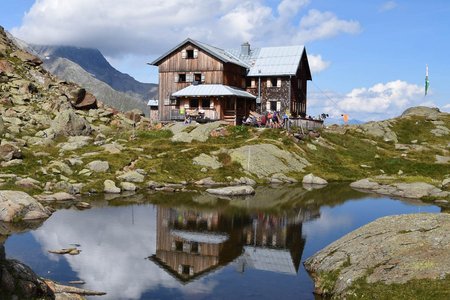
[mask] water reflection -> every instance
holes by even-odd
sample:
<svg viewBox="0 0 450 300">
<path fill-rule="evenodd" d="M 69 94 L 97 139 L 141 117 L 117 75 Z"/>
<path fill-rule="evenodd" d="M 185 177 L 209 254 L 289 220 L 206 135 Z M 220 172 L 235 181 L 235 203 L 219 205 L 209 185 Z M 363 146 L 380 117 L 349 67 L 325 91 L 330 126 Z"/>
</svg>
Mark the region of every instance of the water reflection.
<svg viewBox="0 0 450 300">
<path fill-rule="evenodd" d="M 345 186 L 330 186 L 321 190 L 307 191 L 301 187 L 285 187 L 278 189 L 266 187 L 258 188 L 255 197 L 246 199 L 223 200 L 205 194 L 181 195 L 153 195 L 153 200 L 161 204 L 122 205 L 126 202 L 118 199 L 108 202 L 99 202 L 97 207 L 87 211 L 59 210 L 39 228 L 28 234 L 14 235 L 7 240 L 5 246 L 9 256 L 20 259 L 40 275 L 64 282 L 80 279 L 86 281 L 86 288 L 105 291 L 109 294 L 101 299 L 207 298 L 226 298 L 230 295 L 246 297 L 271 298 L 312 298 L 312 283 L 302 268 L 301 260 L 353 229 L 377 217 L 393 213 L 411 212 L 417 209 L 413 205 L 385 198 L 375 199 L 366 194 L 356 192 Z M 65 248 L 71 244 L 80 244 L 81 254 L 77 256 L 57 256 L 46 251 Z"/>
</svg>

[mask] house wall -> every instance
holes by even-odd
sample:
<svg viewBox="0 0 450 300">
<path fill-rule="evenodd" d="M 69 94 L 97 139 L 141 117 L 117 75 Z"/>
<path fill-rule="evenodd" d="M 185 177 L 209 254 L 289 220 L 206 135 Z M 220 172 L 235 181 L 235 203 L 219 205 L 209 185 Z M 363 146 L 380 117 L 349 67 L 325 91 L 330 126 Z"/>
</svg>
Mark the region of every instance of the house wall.
<svg viewBox="0 0 450 300">
<path fill-rule="evenodd" d="M 245 68 L 232 64 L 224 63 L 190 43 L 189 43 L 170 54 L 167 58 L 163 60 L 159 66 L 159 108 L 161 120 L 170 120 L 170 110 L 175 108 L 174 105 L 170 105 L 170 97 L 173 93 L 186 87 L 192 84 L 194 74 L 199 73 L 203 76 L 200 83 L 205 84 L 222 84 L 245 88 L 245 76 L 246 72 Z M 192 50 L 196 53 L 196 58 L 183 58 L 183 51 Z M 178 82 L 177 78 L 179 74 L 186 74 L 187 79 L 186 82 Z"/>
</svg>

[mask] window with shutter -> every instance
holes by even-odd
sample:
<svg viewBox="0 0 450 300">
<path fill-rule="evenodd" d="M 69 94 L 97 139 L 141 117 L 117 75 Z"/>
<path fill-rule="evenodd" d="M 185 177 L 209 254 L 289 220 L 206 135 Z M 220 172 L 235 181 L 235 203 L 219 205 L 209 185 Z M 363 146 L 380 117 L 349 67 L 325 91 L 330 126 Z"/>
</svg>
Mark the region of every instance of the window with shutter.
<svg viewBox="0 0 450 300">
<path fill-rule="evenodd" d="M 186 82 L 187 78 L 187 75 L 185 74 L 178 74 L 178 81 L 176 82 Z"/>
<path fill-rule="evenodd" d="M 273 87 L 277 87 L 277 78 L 270 78 L 270 82 L 271 82 L 270 86 Z"/>
</svg>

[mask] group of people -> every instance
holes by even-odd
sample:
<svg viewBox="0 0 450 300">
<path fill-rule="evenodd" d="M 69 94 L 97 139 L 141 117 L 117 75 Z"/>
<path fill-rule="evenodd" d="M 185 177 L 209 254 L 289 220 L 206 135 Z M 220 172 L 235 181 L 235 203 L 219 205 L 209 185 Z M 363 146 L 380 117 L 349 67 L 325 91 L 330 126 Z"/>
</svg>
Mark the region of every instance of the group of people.
<svg viewBox="0 0 450 300">
<path fill-rule="evenodd" d="M 282 114 L 281 116 L 280 112 L 274 111 L 268 111 L 264 114 L 259 116 L 255 116 L 251 114 L 246 118 L 244 118 L 243 123 L 243 125 L 247 125 L 252 126 L 270 128 L 281 128 L 287 126 L 288 124 L 289 117 L 287 113 Z"/>
</svg>

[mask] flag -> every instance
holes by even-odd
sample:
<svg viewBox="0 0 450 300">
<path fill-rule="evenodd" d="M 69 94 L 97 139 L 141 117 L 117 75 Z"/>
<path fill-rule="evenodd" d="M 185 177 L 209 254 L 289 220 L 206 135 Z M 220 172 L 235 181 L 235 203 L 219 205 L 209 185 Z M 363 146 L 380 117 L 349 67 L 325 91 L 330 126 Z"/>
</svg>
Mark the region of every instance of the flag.
<svg viewBox="0 0 450 300">
<path fill-rule="evenodd" d="M 426 65 L 426 71 L 425 86 L 425 95 L 426 97 L 429 88 L 430 82 L 429 84 L 428 73 L 428 65 Z"/>
</svg>

